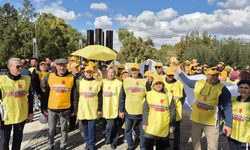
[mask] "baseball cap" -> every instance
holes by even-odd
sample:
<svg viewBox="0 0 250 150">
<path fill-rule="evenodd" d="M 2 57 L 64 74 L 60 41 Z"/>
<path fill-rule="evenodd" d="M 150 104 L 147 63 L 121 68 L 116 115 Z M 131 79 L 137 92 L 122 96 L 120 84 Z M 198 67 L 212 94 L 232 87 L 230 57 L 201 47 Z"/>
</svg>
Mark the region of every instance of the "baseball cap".
<svg viewBox="0 0 250 150">
<path fill-rule="evenodd" d="M 165 72 L 167 76 L 168 75 L 175 75 L 175 69 L 173 67 L 170 67 L 166 68 Z"/>
<path fill-rule="evenodd" d="M 188 60 L 186 60 L 185 63 L 192 63 Z"/>
<path fill-rule="evenodd" d="M 124 65 L 123 66 L 122 64 L 118 66 L 118 70 L 119 68 L 124 69 L 125 68 Z"/>
<path fill-rule="evenodd" d="M 132 65 L 131 63 L 130 69 L 138 69 L 139 71 L 140 66 L 139 68 L 139 64 L 135 63 L 133 63 Z"/>
<path fill-rule="evenodd" d="M 66 59 L 61 58 L 56 60 L 56 64 L 67 64 L 68 63 Z"/>
<path fill-rule="evenodd" d="M 160 62 L 156 62 L 155 67 L 162 67 L 164 65 Z"/>
<path fill-rule="evenodd" d="M 75 62 L 74 61 L 71 65 L 71 67 L 76 67 L 80 65 Z"/>
<path fill-rule="evenodd" d="M 164 83 L 163 78 L 158 76 L 159 77 L 154 78 L 153 83 L 156 84 L 158 82 Z"/>
<path fill-rule="evenodd" d="M 203 64 L 203 67 L 207 67 L 209 66 L 205 64 L 204 66 Z"/>
<path fill-rule="evenodd" d="M 129 73 L 129 71 L 127 70 L 123 70 L 121 74 L 122 75 L 125 73 Z"/>
<path fill-rule="evenodd" d="M 208 69 L 207 74 L 213 75 L 220 74 L 220 72 L 217 67 L 212 67 Z"/>
<path fill-rule="evenodd" d="M 144 75 L 146 77 L 154 77 L 154 75 L 152 71 L 146 71 Z"/>
<path fill-rule="evenodd" d="M 193 59 L 192 62 L 195 61 L 197 62 L 197 59 Z"/>
<path fill-rule="evenodd" d="M 91 66 L 86 66 L 85 68 L 85 72 L 88 71 L 94 71 L 93 67 Z"/>
<path fill-rule="evenodd" d="M 40 61 L 40 66 L 42 64 L 46 64 L 46 62 L 42 61 L 41 63 Z"/>
</svg>

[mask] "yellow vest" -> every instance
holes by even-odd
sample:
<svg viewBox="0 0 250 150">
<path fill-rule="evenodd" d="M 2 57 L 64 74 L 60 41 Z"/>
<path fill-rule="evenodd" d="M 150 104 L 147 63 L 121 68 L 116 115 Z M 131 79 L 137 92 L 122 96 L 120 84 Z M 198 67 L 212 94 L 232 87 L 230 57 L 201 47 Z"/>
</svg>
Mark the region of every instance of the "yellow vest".
<svg viewBox="0 0 250 150">
<path fill-rule="evenodd" d="M 250 124 L 250 102 L 239 102 L 236 100 L 237 101 L 233 101 L 232 107 L 233 111 L 233 119 L 232 132 L 230 136 L 232 138 L 240 142 L 244 143 L 248 143 L 250 140 L 250 134 L 249 130 Z"/>
<path fill-rule="evenodd" d="M 32 67 L 28 69 L 31 73 L 32 74 L 35 69 L 36 72 L 36 68 L 34 67 Z"/>
<path fill-rule="evenodd" d="M 146 89 L 146 84 L 147 80 L 145 79 L 140 79 L 126 78 L 123 83 L 125 94 L 126 92 L 125 108 L 128 114 L 135 115 L 141 115 L 143 110 L 143 106 L 145 101 Z"/>
<path fill-rule="evenodd" d="M 102 83 L 94 80 L 90 81 L 82 79 L 78 80 L 77 80 L 76 84 L 77 86 L 77 90 L 79 94 L 78 110 L 77 115 L 78 119 L 81 120 L 92 120 L 97 119 L 98 101 L 98 94 L 101 89 L 102 85 Z"/>
<path fill-rule="evenodd" d="M 191 69 L 191 66 L 185 66 L 185 72 L 186 74 L 190 73 Z"/>
<path fill-rule="evenodd" d="M 223 70 L 219 75 L 219 80 L 225 82 L 226 82 L 227 76 L 227 71 Z"/>
<path fill-rule="evenodd" d="M 49 73 L 50 72 L 38 72 L 39 82 L 40 80 L 40 86 L 42 84 L 42 80 L 43 80 L 45 75 Z M 43 92 L 45 92 L 45 89 L 42 89 Z"/>
<path fill-rule="evenodd" d="M 207 72 L 208 71 L 203 70 L 203 71 L 205 74 L 206 76 Z"/>
<path fill-rule="evenodd" d="M 5 75 L 0 77 L 0 87 L 2 94 L 2 99 L 5 106 L 6 107 L 7 115 L 6 119 L 4 120 L 4 124 L 7 125 L 20 123 L 26 120 L 28 116 L 28 97 L 27 97 L 29 93 L 30 83 L 31 78 L 28 76 L 22 75 L 22 76 L 19 80 L 15 81 L 8 78 L 7 75 Z"/>
<path fill-rule="evenodd" d="M 103 101 L 102 114 L 104 118 L 109 119 L 113 119 L 117 118 L 118 114 L 119 101 L 121 88 L 122 86 L 122 82 L 117 79 L 116 79 L 112 81 L 104 80 L 103 83 Z"/>
<path fill-rule="evenodd" d="M 149 107 L 148 123 L 147 128 L 145 132 L 152 135 L 160 137 L 167 137 L 169 133 L 170 116 L 169 107 L 169 103 L 167 94 L 159 93 L 154 90 L 147 92 L 147 100 Z"/>
<path fill-rule="evenodd" d="M 120 75 L 121 76 L 116 75 L 118 76 L 114 77 L 120 81 L 122 81 L 122 76 Z"/>
<path fill-rule="evenodd" d="M 48 103 L 48 108 L 51 109 L 66 109 L 70 108 L 71 104 L 71 90 L 73 86 L 74 80 L 74 76 L 70 74 L 64 77 L 57 77 L 55 73 L 51 73 L 49 76 L 48 84 L 50 88 L 50 91 Z"/>
<path fill-rule="evenodd" d="M 164 83 L 166 90 L 167 92 L 168 90 L 169 95 L 168 95 L 170 99 L 169 98 L 169 103 L 170 105 L 173 98 L 174 100 L 174 101 L 176 108 L 176 121 L 180 121 L 182 118 L 182 104 L 180 100 L 183 96 L 183 91 L 184 85 L 178 80 L 174 83 L 167 83 L 165 79 L 164 82 Z"/>
<path fill-rule="evenodd" d="M 222 91 L 222 89 L 225 85 L 221 83 L 216 83 L 218 84 L 212 85 L 207 83 L 206 80 L 203 79 L 196 82 L 194 90 L 195 100 L 193 107 L 191 119 L 195 122 L 196 122 L 208 125 L 215 125 L 216 121 L 215 116 L 216 118 L 216 110 L 218 105 L 219 97 Z"/>
</svg>

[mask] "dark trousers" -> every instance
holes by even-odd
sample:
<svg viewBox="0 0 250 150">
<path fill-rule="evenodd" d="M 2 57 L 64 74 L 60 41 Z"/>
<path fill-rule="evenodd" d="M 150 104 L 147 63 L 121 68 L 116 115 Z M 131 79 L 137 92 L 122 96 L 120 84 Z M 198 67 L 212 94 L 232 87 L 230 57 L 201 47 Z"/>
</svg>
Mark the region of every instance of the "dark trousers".
<svg viewBox="0 0 250 150">
<path fill-rule="evenodd" d="M 82 120 L 83 127 L 84 139 L 87 146 L 88 144 L 89 149 L 93 149 L 95 148 L 96 140 L 96 130 L 95 123 L 96 125 L 96 120 Z"/>
<path fill-rule="evenodd" d="M 158 140 L 147 138 L 145 136 L 145 142 L 146 150 L 153 150 L 154 144 L 155 141 L 156 143 L 156 150 L 164 150 L 166 148 L 165 144 L 166 146 L 165 142 L 167 141 L 162 140 Z"/>
<path fill-rule="evenodd" d="M 119 123 L 120 125 L 119 118 L 115 118 L 117 119 L 106 119 L 107 124 L 106 125 L 106 142 L 114 145 L 117 145 L 118 139 Z"/>
<path fill-rule="evenodd" d="M 12 128 L 14 128 L 13 133 L 13 137 L 12 150 L 20 150 L 22 140 L 23 136 L 23 131 L 25 123 L 25 121 L 17 124 L 9 125 L 4 125 L 4 122 L 1 122 L 0 135 L 1 139 L 0 137 L 0 150 L 9 150 L 9 144 L 11 132 Z"/>
<path fill-rule="evenodd" d="M 230 148 L 230 150 L 246 150 L 248 145 L 245 143 L 240 142 L 229 137 L 228 136 L 228 141 Z"/>
<path fill-rule="evenodd" d="M 135 119 L 129 119 L 125 117 L 125 135 L 127 142 L 129 150 L 130 149 L 134 149 L 134 143 L 132 137 L 132 128 L 134 120 Z M 142 120 L 137 120 L 137 125 L 139 126 L 140 134 L 140 150 L 145 150 L 145 144 L 144 131 L 142 127 Z"/>
<path fill-rule="evenodd" d="M 102 118 L 102 130 L 105 131 L 106 131 L 106 126 L 107 122 L 105 118 Z"/>
<path fill-rule="evenodd" d="M 76 115 L 72 116 L 70 116 L 69 122 L 70 128 L 74 127 L 77 119 L 76 120 Z"/>
<path fill-rule="evenodd" d="M 176 121 L 176 124 L 174 132 L 174 147 L 175 149 L 179 148 L 180 142 L 180 121 Z"/>
</svg>

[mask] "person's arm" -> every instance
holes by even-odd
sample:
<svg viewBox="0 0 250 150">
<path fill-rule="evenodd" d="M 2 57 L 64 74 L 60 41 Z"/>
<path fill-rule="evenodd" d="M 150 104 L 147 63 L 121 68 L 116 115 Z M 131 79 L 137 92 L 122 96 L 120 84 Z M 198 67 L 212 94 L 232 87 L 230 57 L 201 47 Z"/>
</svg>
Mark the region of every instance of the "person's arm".
<svg viewBox="0 0 250 150">
<path fill-rule="evenodd" d="M 150 91 L 151 91 L 151 87 L 149 81 L 147 81 L 146 84 L 146 88 L 147 92 Z"/>
<path fill-rule="evenodd" d="M 149 65 L 145 64 L 144 67 L 144 74 L 147 70 L 148 72 Z"/>
<path fill-rule="evenodd" d="M 74 80 L 73 85 L 71 91 L 71 104 L 70 113 L 74 113 L 75 115 L 78 105 L 77 91 L 76 86 L 76 80 L 74 76 Z"/>
<path fill-rule="evenodd" d="M 149 109 L 149 105 L 147 101 L 147 99 L 145 99 L 143 110 L 143 117 L 142 122 L 143 120 L 143 125 L 148 125 L 148 121 Z"/>
<path fill-rule="evenodd" d="M 42 93 L 41 87 L 40 84 L 41 86 L 40 81 L 38 74 L 36 74 L 35 79 L 35 90 L 37 94 L 37 95 L 41 95 Z"/>
<path fill-rule="evenodd" d="M 45 75 L 45 76 L 41 86 L 45 89 L 45 91 L 42 97 L 41 103 L 41 107 L 42 109 L 41 110 L 43 114 L 43 111 L 47 111 L 48 107 L 48 102 L 50 90 L 49 83 L 48 85 L 49 75 L 51 74 L 49 74 Z"/>
<path fill-rule="evenodd" d="M 195 80 L 191 80 L 187 77 L 186 76 L 183 72 L 179 74 L 179 76 L 186 85 L 191 88 L 194 88 L 197 81 Z"/>
<path fill-rule="evenodd" d="M 31 74 L 31 80 L 33 88 L 32 92 L 34 95 L 35 91 L 35 81 L 36 75 L 36 71 L 34 70 Z"/>
<path fill-rule="evenodd" d="M 183 96 L 180 100 L 182 104 L 183 105 L 185 101 L 186 95 L 184 88 L 183 89 Z"/>
<path fill-rule="evenodd" d="M 176 107 L 173 99 L 172 99 L 169 107 L 170 117 L 170 125 L 171 127 L 175 127 L 176 123 Z"/>
<path fill-rule="evenodd" d="M 126 94 L 124 90 L 124 87 L 122 86 L 120 94 L 119 108 L 120 113 L 121 112 L 125 112 L 125 104 Z"/>
<path fill-rule="evenodd" d="M 102 93 L 103 95 L 103 90 L 102 87 L 98 94 L 98 111 L 101 112 L 102 111 L 103 101 L 103 97 Z"/>
<path fill-rule="evenodd" d="M 224 124 L 228 127 L 232 128 L 232 122 L 233 118 L 232 109 L 232 105 L 231 94 L 228 89 L 224 86 L 222 90 L 222 92 L 220 96 L 219 97 L 219 106 L 222 106 L 223 107 L 223 111 L 225 116 L 226 124 Z"/>
<path fill-rule="evenodd" d="M 29 91 L 28 100 L 29 106 L 28 110 L 29 114 L 33 114 L 33 101 L 34 95 L 32 94 L 31 85 L 31 81 L 30 83 Z"/>
</svg>

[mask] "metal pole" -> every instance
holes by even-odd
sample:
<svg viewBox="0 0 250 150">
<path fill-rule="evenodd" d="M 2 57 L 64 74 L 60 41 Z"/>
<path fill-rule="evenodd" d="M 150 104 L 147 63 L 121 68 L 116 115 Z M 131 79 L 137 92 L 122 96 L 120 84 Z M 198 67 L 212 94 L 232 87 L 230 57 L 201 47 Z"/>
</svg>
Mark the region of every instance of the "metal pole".
<svg viewBox="0 0 250 150">
<path fill-rule="evenodd" d="M 83 48 L 82 43 L 82 39 L 79 39 L 79 49 L 82 49 Z M 82 63 L 82 57 L 80 55 L 78 59 L 81 61 L 80 64 Z"/>
<path fill-rule="evenodd" d="M 38 53 L 37 40 L 36 38 L 33 38 L 33 56 L 34 58 L 38 58 Z"/>
</svg>

